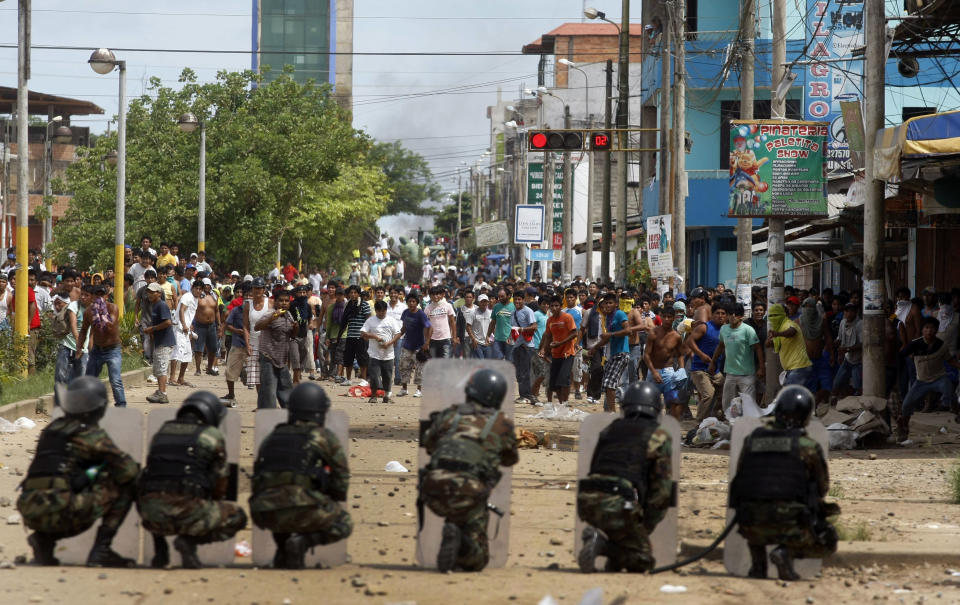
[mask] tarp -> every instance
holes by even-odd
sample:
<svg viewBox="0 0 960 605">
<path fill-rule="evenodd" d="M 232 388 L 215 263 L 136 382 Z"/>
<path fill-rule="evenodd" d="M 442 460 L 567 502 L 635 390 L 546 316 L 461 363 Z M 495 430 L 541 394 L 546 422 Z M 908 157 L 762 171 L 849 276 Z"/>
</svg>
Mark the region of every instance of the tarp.
<svg viewBox="0 0 960 605">
<path fill-rule="evenodd" d="M 904 172 L 903 179 L 917 178 L 919 174 L 918 165 L 926 161 L 960 157 L 960 110 L 914 117 L 908 120 L 902 125 L 878 131 L 874 153 L 874 158 L 878 178 L 885 180 L 898 180 L 901 175 L 901 161 L 904 161 Z"/>
</svg>

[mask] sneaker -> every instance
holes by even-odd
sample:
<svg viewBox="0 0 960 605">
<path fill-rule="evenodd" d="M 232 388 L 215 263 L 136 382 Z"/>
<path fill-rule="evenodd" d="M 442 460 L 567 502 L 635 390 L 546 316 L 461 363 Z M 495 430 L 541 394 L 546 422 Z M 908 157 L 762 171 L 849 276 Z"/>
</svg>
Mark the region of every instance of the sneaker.
<svg viewBox="0 0 960 605">
<path fill-rule="evenodd" d="M 580 391 L 578 391 L 574 393 L 574 399 L 580 401 L 578 400 L 583 400 L 583 393 Z"/>
<path fill-rule="evenodd" d="M 252 390 L 256 388 L 255 387 L 253 384 L 248 384 L 247 386 L 248 390 Z"/>
<path fill-rule="evenodd" d="M 375 396 L 374 396 L 369 399 L 368 398 L 368 403 L 378 403 L 378 398 Z"/>
<path fill-rule="evenodd" d="M 422 397 L 422 393 L 419 387 L 413 395 L 413 397 L 418 398 Z"/>
<path fill-rule="evenodd" d="M 158 381 L 156 377 L 152 374 L 151 374 L 147 377 L 146 381 L 151 384 L 157 384 Z"/>
<path fill-rule="evenodd" d="M 388 404 L 392 403 L 389 393 L 387 397 L 386 395 L 383 399 L 383 402 L 384 404 Z"/>
<path fill-rule="evenodd" d="M 542 407 L 543 403 L 535 396 L 528 398 L 528 403 L 535 406 Z"/>
<path fill-rule="evenodd" d="M 526 404 L 530 403 L 530 400 L 524 397 L 517 397 L 515 400 L 515 404 Z"/>
<path fill-rule="evenodd" d="M 153 394 L 146 397 L 146 400 L 151 403 L 169 403 L 168 395 L 157 390 Z"/>
<path fill-rule="evenodd" d="M 397 397 L 403 397 L 408 395 L 408 391 L 406 389 L 402 389 L 398 392 Z"/>
<path fill-rule="evenodd" d="M 221 403 L 228 407 L 233 408 L 237 408 L 237 403 L 235 397 L 224 396 L 220 398 Z"/>
</svg>

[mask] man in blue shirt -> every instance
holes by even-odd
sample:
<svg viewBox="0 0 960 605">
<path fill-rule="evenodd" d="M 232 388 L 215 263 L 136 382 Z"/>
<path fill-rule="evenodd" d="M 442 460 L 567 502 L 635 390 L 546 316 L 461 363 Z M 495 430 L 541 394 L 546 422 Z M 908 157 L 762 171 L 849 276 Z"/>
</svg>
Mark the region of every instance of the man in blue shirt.
<svg viewBox="0 0 960 605">
<path fill-rule="evenodd" d="M 242 304 L 233 308 L 230 312 L 225 323 L 225 332 L 231 339 L 231 346 L 227 358 L 225 376 L 228 392 L 221 400 L 230 407 L 237 407 L 234 387 L 235 383 L 239 378 L 247 357 L 252 354 L 252 349 L 247 346 L 246 334 L 244 328 L 243 318 L 244 314 L 244 307 Z M 251 287 L 248 287 L 242 289 L 241 296 L 245 299 L 252 299 Z M 252 282 L 245 282 L 245 286 Z"/>
<path fill-rule="evenodd" d="M 716 415 L 715 406 L 718 389 L 723 381 L 723 373 L 716 370 L 722 363 L 717 364 L 711 361 L 720 341 L 720 334 L 721 328 L 726 322 L 727 316 L 725 307 L 718 303 L 713 303 L 711 310 L 711 320 L 695 327 L 686 339 L 686 345 L 692 354 L 691 373 L 691 379 L 697 391 L 698 396 L 697 415 L 696 420 L 701 423 L 705 418 Z M 688 407 L 684 411 L 684 418 L 689 412 Z"/>
<path fill-rule="evenodd" d="M 176 342 L 174 334 L 171 328 L 172 322 L 170 308 L 165 304 L 158 304 L 163 296 L 163 290 L 158 283 L 152 283 L 147 286 L 148 297 L 152 307 L 150 325 L 144 328 L 144 333 L 151 335 L 154 348 L 152 361 L 154 374 L 157 378 L 158 388 L 154 393 L 146 398 L 150 403 L 168 403 L 169 401 L 166 391 L 169 359 Z"/>
<path fill-rule="evenodd" d="M 411 380 L 411 374 L 416 388 L 413 397 L 421 397 L 422 369 L 428 354 L 429 346 L 429 329 L 431 325 L 427 316 L 420 307 L 420 297 L 414 291 L 406 296 L 407 309 L 401 313 L 401 321 L 403 326 L 401 331 L 402 339 L 399 368 L 401 375 L 401 389 L 397 397 L 407 396 L 407 386 Z M 418 351 L 423 361 L 418 358 Z"/>
<path fill-rule="evenodd" d="M 616 412 L 615 397 L 615 390 L 619 385 L 622 374 L 629 363 L 629 342 L 628 337 L 631 331 L 628 325 L 628 316 L 621 310 L 617 309 L 617 302 L 616 295 L 611 292 L 604 295 L 600 303 L 600 310 L 604 317 L 605 325 L 598 343 L 594 346 L 594 350 L 598 347 L 607 347 L 602 386 L 605 391 L 604 412 Z"/>
<path fill-rule="evenodd" d="M 534 403 L 534 398 L 532 393 L 530 376 L 532 357 L 534 353 L 534 338 L 537 328 L 537 322 L 534 312 L 524 305 L 524 294 L 518 290 L 514 297 L 514 311 L 511 324 L 517 335 L 513 351 L 512 359 L 515 366 L 519 397 L 514 402 L 519 403 Z"/>
</svg>

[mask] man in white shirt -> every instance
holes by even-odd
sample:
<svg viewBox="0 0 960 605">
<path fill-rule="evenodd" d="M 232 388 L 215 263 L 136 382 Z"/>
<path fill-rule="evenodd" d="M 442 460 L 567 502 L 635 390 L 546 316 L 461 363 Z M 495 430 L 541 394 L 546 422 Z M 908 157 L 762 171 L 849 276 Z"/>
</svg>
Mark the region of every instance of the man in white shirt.
<svg viewBox="0 0 960 605">
<path fill-rule="evenodd" d="M 430 289 L 431 302 L 423 309 L 430 322 L 431 326 L 428 330 L 430 334 L 429 342 L 430 356 L 435 359 L 452 357 L 452 347 L 460 342 L 456 335 L 456 315 L 453 306 L 444 299 L 444 288 L 437 285 Z"/>
<path fill-rule="evenodd" d="M 489 297 L 485 294 L 481 294 L 477 299 L 477 307 L 472 317 L 467 322 L 466 336 L 470 341 L 470 348 L 473 359 L 494 359 L 493 352 L 490 346 L 487 334 L 493 317 L 489 304 Z"/>
<path fill-rule="evenodd" d="M 180 298 L 176 308 L 176 316 L 179 322 L 175 329 L 176 345 L 170 359 L 170 377 L 169 384 L 193 387 L 195 386 L 185 381 L 185 373 L 190 362 L 193 358 L 192 341 L 192 325 L 203 289 L 203 284 L 199 279 L 191 283 L 191 290 L 183 294 Z M 179 364 L 179 372 L 176 371 Z"/>
<path fill-rule="evenodd" d="M 463 296 L 464 303 L 459 308 L 458 312 L 463 316 L 465 327 L 462 342 L 462 358 L 468 359 L 473 358 L 472 347 L 472 342 L 467 333 L 469 330 L 469 325 L 473 323 L 475 314 L 478 309 L 474 304 L 475 294 L 470 290 L 465 290 Z M 460 336 L 458 330 L 458 338 Z"/>
<path fill-rule="evenodd" d="M 400 340 L 402 327 L 401 323 L 387 314 L 387 301 L 379 300 L 374 303 L 374 315 L 366 319 L 361 330 L 361 337 L 368 341 L 368 377 L 372 395 L 367 403 L 377 403 L 377 394 L 380 389 L 384 392 L 383 403 L 390 403 L 394 361 L 394 346 Z"/>
</svg>

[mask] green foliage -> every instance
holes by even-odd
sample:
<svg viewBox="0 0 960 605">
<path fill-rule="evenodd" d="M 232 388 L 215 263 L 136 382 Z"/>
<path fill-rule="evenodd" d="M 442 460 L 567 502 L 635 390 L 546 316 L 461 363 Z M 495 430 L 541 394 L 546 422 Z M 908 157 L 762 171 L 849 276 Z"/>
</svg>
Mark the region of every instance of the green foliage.
<svg viewBox="0 0 960 605">
<path fill-rule="evenodd" d="M 837 499 L 842 499 L 845 495 L 845 491 L 841 485 L 834 483 L 830 488 L 828 492 L 828 496 Z"/>
<path fill-rule="evenodd" d="M 628 264 L 626 273 L 627 277 L 627 281 L 630 286 L 635 288 L 641 284 L 645 284 L 649 286 L 651 282 L 651 276 L 647 258 L 644 256 L 639 260 L 635 260 Z"/>
<path fill-rule="evenodd" d="M 850 522 L 850 523 L 838 521 L 834 523 L 840 541 L 870 541 L 872 537 L 872 533 L 866 521 Z"/>
<path fill-rule="evenodd" d="M 451 237 L 455 237 L 457 221 L 457 200 L 454 196 L 452 203 L 448 203 L 444 206 L 434 212 L 434 233 Z M 467 234 L 467 229 L 472 226 L 472 197 L 469 192 L 462 193 L 461 212 L 461 227 Z"/>
<path fill-rule="evenodd" d="M 216 83 L 198 84 L 194 73 L 187 68 L 180 74 L 181 89 L 165 88 L 157 77 L 151 78 L 145 95 L 131 101 L 127 117 L 126 240 L 134 242 L 147 233 L 156 241 L 175 241 L 184 252 L 194 250 L 197 241 L 199 130 L 189 134 L 180 131 L 176 120 L 188 110 L 205 124 L 206 137 L 206 247 L 214 261 L 245 272 L 264 271 L 273 264 L 278 239 L 289 245 L 301 240 L 306 262 L 343 262 L 366 226 L 381 215 L 391 199 L 388 178 L 371 158 L 371 143 L 367 136 L 351 127 L 349 115 L 330 97 L 329 86 L 299 85 L 286 74 L 267 84 L 254 72 L 218 72 Z M 98 137 L 91 147 L 77 149 L 77 161 L 68 169 L 66 187 L 75 193 L 70 207 L 55 228 L 53 250 L 57 261 L 84 268 L 112 265 L 115 222 L 116 171 L 102 160 L 117 145 L 115 133 Z"/>
<path fill-rule="evenodd" d="M 958 459 L 948 473 L 947 479 L 950 490 L 952 501 L 957 504 L 960 504 L 960 459 Z"/>
<path fill-rule="evenodd" d="M 424 201 L 440 198 L 440 187 L 432 181 L 432 174 L 428 164 L 422 156 L 406 149 L 398 142 L 382 142 L 374 144 L 369 153 L 370 163 L 381 168 L 393 192 L 384 214 L 408 213 L 417 214 L 425 213 L 421 206 Z"/>
<path fill-rule="evenodd" d="M 21 379 L 23 374 L 26 370 L 27 348 L 27 338 L 17 336 L 12 328 L 0 330 L 0 393 L 8 385 Z"/>
</svg>

